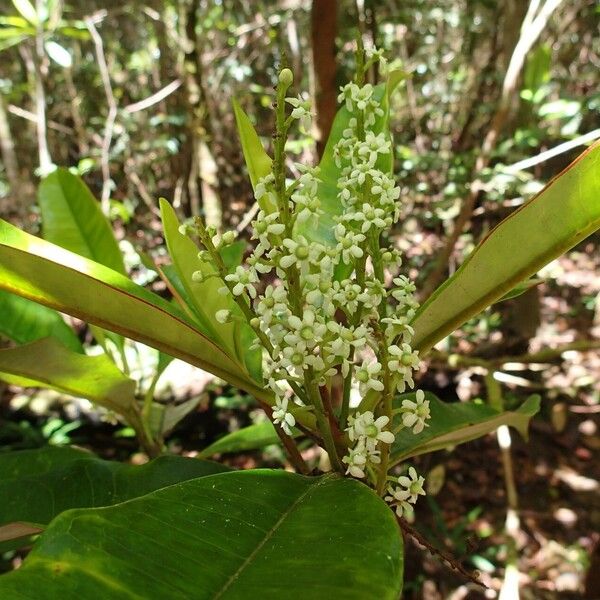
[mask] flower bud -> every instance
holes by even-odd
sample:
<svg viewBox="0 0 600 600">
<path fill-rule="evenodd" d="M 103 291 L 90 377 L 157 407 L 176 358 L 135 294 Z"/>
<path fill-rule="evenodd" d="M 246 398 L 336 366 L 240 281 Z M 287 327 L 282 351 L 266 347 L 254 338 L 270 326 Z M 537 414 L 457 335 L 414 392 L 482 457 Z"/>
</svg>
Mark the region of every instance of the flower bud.
<svg viewBox="0 0 600 600">
<path fill-rule="evenodd" d="M 287 89 L 293 82 L 293 75 L 292 71 L 288 68 L 283 68 L 279 75 L 279 82 L 283 88 Z"/>
<path fill-rule="evenodd" d="M 202 283 L 204 280 L 204 276 L 202 272 L 203 271 L 196 271 L 192 273 L 192 281 L 198 283 Z"/>
<path fill-rule="evenodd" d="M 231 244 L 235 241 L 236 237 L 236 232 L 234 231 L 226 231 L 222 236 L 222 243 L 225 245 L 229 245 Z"/>
<path fill-rule="evenodd" d="M 230 310 L 226 309 L 221 309 L 223 310 L 218 310 L 215 314 L 215 318 L 219 323 L 224 324 L 229 323 L 231 320 L 232 314 Z"/>
</svg>

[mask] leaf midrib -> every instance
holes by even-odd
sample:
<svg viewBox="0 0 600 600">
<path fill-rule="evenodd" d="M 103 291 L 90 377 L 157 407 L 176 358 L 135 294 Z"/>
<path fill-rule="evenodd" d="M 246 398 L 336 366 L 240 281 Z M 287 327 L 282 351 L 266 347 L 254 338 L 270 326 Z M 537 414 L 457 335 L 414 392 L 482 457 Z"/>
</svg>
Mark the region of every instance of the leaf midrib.
<svg viewBox="0 0 600 600">
<path fill-rule="evenodd" d="M 330 481 L 334 476 L 329 475 L 324 477 L 319 481 L 309 486 L 281 515 L 274 525 L 267 531 L 265 536 L 261 541 L 240 566 L 228 579 L 220 590 L 214 595 L 213 600 L 217 600 L 223 597 L 224 594 L 239 577 L 242 572 L 247 568 L 283 523 L 303 500 L 320 486 Z"/>
</svg>

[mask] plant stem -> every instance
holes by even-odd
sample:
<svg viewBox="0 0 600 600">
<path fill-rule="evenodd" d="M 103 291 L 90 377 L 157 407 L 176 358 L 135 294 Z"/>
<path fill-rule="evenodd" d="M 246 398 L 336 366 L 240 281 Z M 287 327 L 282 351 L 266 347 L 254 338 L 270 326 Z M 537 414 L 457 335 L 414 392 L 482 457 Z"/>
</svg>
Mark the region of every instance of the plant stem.
<svg viewBox="0 0 600 600">
<path fill-rule="evenodd" d="M 325 449 L 329 455 L 332 466 L 334 470 L 342 473 L 344 470 L 338 455 L 334 439 L 329 422 L 325 414 L 324 406 L 320 394 L 315 378 L 313 369 L 310 366 L 306 373 L 305 380 L 309 398 L 315 409 L 315 415 L 317 420 L 317 424 L 322 437 Z"/>
</svg>

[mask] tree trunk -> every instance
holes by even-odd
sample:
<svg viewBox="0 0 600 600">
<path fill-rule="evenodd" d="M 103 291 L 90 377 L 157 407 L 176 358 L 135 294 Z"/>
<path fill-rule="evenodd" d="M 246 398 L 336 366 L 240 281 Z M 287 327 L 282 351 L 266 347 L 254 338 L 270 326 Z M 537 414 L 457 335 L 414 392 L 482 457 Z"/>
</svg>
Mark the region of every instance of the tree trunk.
<svg viewBox="0 0 600 600">
<path fill-rule="evenodd" d="M 321 157 L 336 113 L 337 103 L 336 76 L 336 49 L 335 42 L 337 30 L 337 0 L 313 0 L 311 14 L 311 30 L 315 92 L 316 123 L 317 129 L 317 150 Z"/>
<path fill-rule="evenodd" d="M 19 174 L 14 144 L 7 116 L 4 100 L 0 93 L 0 150 L 7 179 L 12 193 L 15 193 L 19 188 Z"/>
</svg>

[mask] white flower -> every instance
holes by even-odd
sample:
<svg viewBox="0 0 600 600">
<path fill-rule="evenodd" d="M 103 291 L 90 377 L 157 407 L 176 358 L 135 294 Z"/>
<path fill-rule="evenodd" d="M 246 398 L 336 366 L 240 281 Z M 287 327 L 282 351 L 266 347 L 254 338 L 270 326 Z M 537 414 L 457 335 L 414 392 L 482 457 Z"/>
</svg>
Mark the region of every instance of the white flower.
<svg viewBox="0 0 600 600">
<path fill-rule="evenodd" d="M 246 291 L 253 300 L 256 296 L 256 289 L 253 284 L 258 282 L 258 278 L 254 270 L 246 269 L 241 265 L 236 268 L 235 272 L 225 276 L 225 280 L 235 285 L 234 286 L 232 292 L 236 296 L 242 295 Z"/>
<path fill-rule="evenodd" d="M 400 376 L 397 382 L 397 389 L 401 394 L 405 391 L 407 383 L 410 388 L 414 388 L 414 381 L 411 373 L 418 368 L 419 364 L 418 351 L 413 351 L 409 344 L 403 342 L 400 348 L 396 345 L 389 345 L 388 352 L 392 359 L 388 361 L 388 367 L 392 373 Z"/>
<path fill-rule="evenodd" d="M 231 320 L 232 314 L 231 310 L 225 309 L 220 309 L 222 310 L 218 310 L 215 314 L 215 318 L 219 323 L 224 324 L 229 323 Z"/>
<path fill-rule="evenodd" d="M 325 324 L 317 320 L 315 311 L 308 309 L 304 311 L 302 319 L 294 315 L 288 317 L 288 325 L 289 333 L 285 335 L 285 342 L 291 345 L 301 342 L 307 345 L 311 349 L 321 341 L 327 330 L 327 328 Z"/>
<path fill-rule="evenodd" d="M 288 97 L 284 100 L 293 107 L 291 114 L 291 118 L 299 120 L 303 129 L 306 131 L 310 131 L 311 122 L 310 101 L 304 99 L 300 96 L 296 97 L 298 98 Z"/>
<path fill-rule="evenodd" d="M 365 235 L 358 233 L 358 234 L 346 229 L 343 224 L 337 224 L 334 231 L 336 239 L 338 242 L 336 250 L 342 256 L 342 260 L 347 264 L 351 264 L 353 260 L 363 256 L 363 251 L 360 245 L 365 239 Z"/>
<path fill-rule="evenodd" d="M 376 361 L 369 364 L 364 360 L 361 367 L 356 370 L 355 375 L 356 380 L 359 381 L 360 391 L 363 396 L 371 389 L 377 391 L 381 391 L 384 389 L 384 385 L 377 377 L 382 368 L 382 365 Z"/>
<path fill-rule="evenodd" d="M 292 433 L 291 427 L 293 427 L 296 422 L 294 417 L 288 410 L 288 402 L 287 398 L 283 398 L 277 397 L 274 409 L 272 415 L 274 424 L 279 424 L 286 434 L 291 435 Z"/>
<path fill-rule="evenodd" d="M 413 428 L 413 433 L 416 434 L 420 433 L 428 425 L 426 422 L 430 417 L 430 404 L 428 400 L 425 400 L 425 396 L 423 390 L 416 390 L 415 401 L 408 399 L 404 399 L 402 402 L 402 421 L 405 427 Z"/>
<path fill-rule="evenodd" d="M 271 248 L 271 241 L 270 236 L 277 236 L 282 235 L 285 231 L 285 225 L 280 222 L 280 214 L 278 211 L 272 212 L 267 215 L 263 210 L 259 210 L 256 220 L 252 222 L 254 230 L 252 237 L 252 239 L 258 239 L 263 250 Z"/>
<path fill-rule="evenodd" d="M 361 232 L 366 233 L 372 227 L 375 229 L 383 229 L 387 225 L 391 225 L 391 219 L 388 224 L 385 217 L 386 212 L 382 209 L 376 208 L 366 203 L 362 205 L 362 210 L 354 213 L 351 215 L 351 219 L 360 223 L 361 225 Z"/>
<path fill-rule="evenodd" d="M 383 415 L 375 419 L 373 412 L 367 410 L 364 414 L 356 413 L 356 415 L 349 417 L 349 426 L 346 430 L 351 441 L 363 441 L 367 450 L 371 452 L 375 450 L 379 441 L 388 444 L 392 444 L 396 436 L 391 432 L 383 429 L 389 422 L 389 418 Z"/>
<path fill-rule="evenodd" d="M 281 318 L 286 316 L 289 312 L 287 304 L 287 294 L 283 286 L 273 287 L 272 285 L 268 285 L 262 297 L 259 297 L 259 301 L 256 305 L 256 312 L 261 318 L 261 322 L 268 327 L 271 323 L 274 316 Z"/>
<path fill-rule="evenodd" d="M 396 511 L 397 515 L 401 517 L 406 512 L 412 511 L 411 504 L 415 504 L 419 495 L 426 495 L 423 485 L 425 481 L 424 478 L 418 475 L 414 467 L 410 467 L 408 471 L 408 476 L 399 476 L 398 481 L 399 487 L 393 488 L 388 488 L 389 495 L 384 499 L 391 504 L 397 504 Z"/>
<path fill-rule="evenodd" d="M 298 235 L 295 240 L 290 238 L 285 238 L 283 241 L 283 245 L 287 250 L 288 253 L 282 256 L 279 262 L 279 266 L 284 269 L 286 269 L 297 263 L 308 259 L 311 254 L 311 249 L 308 242 L 304 236 Z"/>
<path fill-rule="evenodd" d="M 342 461 L 349 466 L 345 473 L 357 478 L 365 478 L 365 470 L 368 459 L 365 447 L 359 444 L 354 448 L 349 450 L 349 454 L 343 457 Z"/>
</svg>

